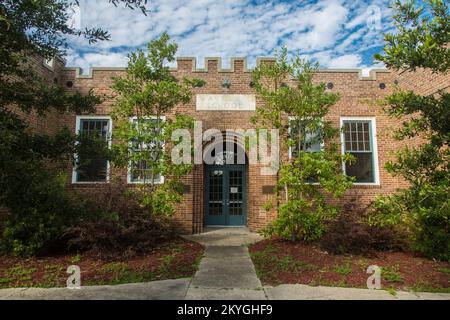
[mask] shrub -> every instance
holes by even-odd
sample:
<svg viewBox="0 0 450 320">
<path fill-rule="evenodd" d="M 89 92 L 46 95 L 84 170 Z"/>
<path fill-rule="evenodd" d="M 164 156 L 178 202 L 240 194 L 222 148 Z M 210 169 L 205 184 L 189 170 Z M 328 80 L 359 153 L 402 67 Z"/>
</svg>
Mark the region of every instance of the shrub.
<svg viewBox="0 0 450 320">
<path fill-rule="evenodd" d="M 410 241 L 412 249 L 421 253 L 430 258 L 446 261 L 450 261 L 450 211 L 449 188 L 450 180 L 447 175 L 442 174 L 432 183 L 422 183 L 408 189 L 398 191 L 397 193 L 389 196 L 379 197 L 374 201 L 374 205 L 370 217 L 370 221 L 372 225 L 381 226 L 403 226 L 408 229 L 408 237 Z"/>
<path fill-rule="evenodd" d="M 54 177 L 48 174 L 43 170 L 37 170 L 34 174 L 36 177 L 27 181 L 32 182 L 25 188 L 21 188 L 23 192 L 17 196 L 16 201 L 9 203 L 9 212 L 6 216 L 0 247 L 3 253 L 12 254 L 16 256 L 27 256 L 45 254 L 51 252 L 58 251 L 64 248 L 65 244 L 60 237 L 66 227 L 72 225 L 78 218 L 82 214 L 88 214 L 84 207 L 84 202 L 79 199 L 75 200 L 64 190 L 66 175 L 62 175 Z"/>
<path fill-rule="evenodd" d="M 353 198 L 345 205 L 342 213 L 333 221 L 329 223 L 328 230 L 319 243 L 323 249 L 333 254 L 358 254 L 367 255 L 372 253 L 376 250 L 382 251 L 387 250 L 403 250 L 406 245 L 401 234 L 403 233 L 399 230 L 396 230 L 390 227 L 371 227 L 367 222 L 367 212 L 368 206 L 364 206 L 358 205 L 358 198 Z"/>
<path fill-rule="evenodd" d="M 164 218 L 154 216 L 149 213 L 147 209 L 140 206 L 123 184 L 111 182 L 109 186 L 89 197 L 96 197 L 91 199 L 92 211 L 97 213 L 94 217 L 84 218 L 75 226 L 66 229 L 63 237 L 67 240 L 68 250 L 87 251 L 103 259 L 118 259 L 130 257 L 134 255 L 146 253 L 163 244 L 174 237 L 175 233 L 169 222 Z"/>
</svg>

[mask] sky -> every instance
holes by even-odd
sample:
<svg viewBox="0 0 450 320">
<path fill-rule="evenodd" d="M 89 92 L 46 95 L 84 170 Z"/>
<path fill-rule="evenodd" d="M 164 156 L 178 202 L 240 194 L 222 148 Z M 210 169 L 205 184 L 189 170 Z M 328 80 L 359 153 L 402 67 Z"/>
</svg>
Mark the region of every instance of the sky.
<svg viewBox="0 0 450 320">
<path fill-rule="evenodd" d="M 307 58 L 318 61 L 321 67 L 334 69 L 345 68 L 382 68 L 383 65 L 373 60 L 374 53 L 381 51 L 383 46 L 383 33 L 392 31 L 392 13 L 388 6 L 390 0 L 321 0 L 317 1 L 303 0 L 294 1 L 242 0 L 197 0 L 193 1 L 159 0 L 149 0 L 147 17 L 138 10 L 131 10 L 124 7 L 115 7 L 106 1 L 80 0 L 78 27 L 102 27 L 110 32 L 111 40 L 89 45 L 86 40 L 78 38 L 70 41 L 67 58 L 67 66 L 82 67 L 86 74 L 90 67 L 117 67 L 126 66 L 128 53 L 139 48 L 144 48 L 148 42 L 158 37 L 165 31 L 179 44 L 177 56 L 197 57 L 197 67 L 203 67 L 205 57 L 221 57 L 224 68 L 229 66 L 231 57 L 247 57 L 250 69 L 256 65 L 256 57 L 271 56 L 282 46 L 286 46 L 290 54 L 299 53 Z"/>
</svg>

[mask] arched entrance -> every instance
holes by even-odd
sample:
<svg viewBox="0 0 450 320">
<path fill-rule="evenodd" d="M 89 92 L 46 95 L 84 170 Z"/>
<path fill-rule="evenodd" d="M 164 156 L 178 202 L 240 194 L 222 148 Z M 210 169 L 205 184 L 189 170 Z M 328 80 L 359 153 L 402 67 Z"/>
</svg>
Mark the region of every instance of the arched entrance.
<svg viewBox="0 0 450 320">
<path fill-rule="evenodd" d="M 215 157 L 215 164 L 205 165 L 205 226 L 247 226 L 247 181 L 248 163 L 245 151 L 236 141 L 224 143 L 223 151 L 216 156 L 212 150 L 212 156 Z"/>
</svg>

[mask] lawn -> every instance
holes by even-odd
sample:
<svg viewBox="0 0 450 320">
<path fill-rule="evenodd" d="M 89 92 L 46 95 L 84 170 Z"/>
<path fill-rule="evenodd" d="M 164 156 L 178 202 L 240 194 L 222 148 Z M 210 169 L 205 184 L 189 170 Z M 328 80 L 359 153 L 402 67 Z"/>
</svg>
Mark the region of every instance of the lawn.
<svg viewBox="0 0 450 320">
<path fill-rule="evenodd" d="M 64 287 L 69 276 L 66 272 L 68 265 L 78 265 L 81 270 L 81 286 L 98 285 L 112 285 L 116 284 L 141 282 L 188 277 L 192 277 L 203 254 L 203 247 L 199 244 L 181 239 L 176 239 L 144 255 L 121 261 L 104 261 L 88 254 L 65 255 L 54 257 L 40 257 L 24 259 L 0 256 L 0 288 L 23 287 Z"/>
<path fill-rule="evenodd" d="M 450 263 L 434 261 L 407 252 L 374 252 L 369 257 L 342 255 L 332 255 L 325 252 L 313 245 L 299 242 L 295 243 L 278 239 L 260 241 L 250 246 L 249 250 L 258 275 L 264 285 L 295 284 L 348 287 L 367 288 L 366 283 L 369 276 L 366 272 L 368 265 L 376 265 L 381 267 L 381 288 L 394 292 L 398 290 L 440 292 L 450 292 Z"/>
</svg>

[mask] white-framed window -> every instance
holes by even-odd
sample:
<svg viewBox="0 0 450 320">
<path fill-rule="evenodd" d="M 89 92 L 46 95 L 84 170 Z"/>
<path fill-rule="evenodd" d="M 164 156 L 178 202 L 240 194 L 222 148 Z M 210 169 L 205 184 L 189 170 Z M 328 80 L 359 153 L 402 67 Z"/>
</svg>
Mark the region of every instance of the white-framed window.
<svg viewBox="0 0 450 320">
<path fill-rule="evenodd" d="M 164 184 L 164 176 L 158 173 L 154 173 L 149 168 L 146 160 L 139 160 L 137 161 L 130 161 L 128 168 L 128 175 L 127 182 L 130 184 L 142 184 L 146 182 L 150 182 L 153 178 L 153 184 Z M 154 141 L 147 143 L 140 141 L 130 142 L 130 150 L 132 153 L 147 152 L 151 152 L 149 153 L 164 151 L 164 144 L 158 143 Z M 159 121 L 164 121 L 167 119 L 163 116 L 158 119 L 157 117 L 149 117 L 145 118 L 145 126 L 146 130 L 152 130 L 154 125 Z M 138 117 L 131 117 L 130 120 L 133 124 L 137 122 Z M 149 126 L 147 129 L 147 123 Z"/>
<path fill-rule="evenodd" d="M 51 70 L 54 70 L 54 58 L 50 58 L 52 59 L 45 59 L 44 62 L 44 66 L 45 66 Z"/>
<path fill-rule="evenodd" d="M 110 165 L 108 161 L 100 156 L 93 159 L 81 159 L 82 156 L 76 154 L 74 160 L 78 163 L 83 163 L 83 168 L 81 171 L 79 167 L 74 166 L 72 176 L 72 183 L 76 184 L 87 183 L 105 183 L 109 182 Z M 111 116 L 76 116 L 76 127 L 75 131 L 77 135 L 87 138 L 91 138 L 90 137 L 103 139 L 107 142 L 109 147 L 111 146 L 112 124 Z"/>
<path fill-rule="evenodd" d="M 318 152 L 323 150 L 324 146 L 323 142 L 316 141 L 319 134 L 320 127 L 314 132 L 305 128 L 304 121 L 295 117 L 290 116 L 288 119 L 289 123 L 289 127 L 288 132 L 290 139 L 299 142 L 293 146 L 289 146 L 289 159 L 295 158 L 300 148 L 300 144 L 302 140 L 302 135 L 305 135 L 307 144 L 306 149 L 307 152 Z"/>
<path fill-rule="evenodd" d="M 375 117 L 341 117 L 341 123 L 342 131 L 341 135 L 342 151 L 343 154 L 348 153 L 354 156 L 355 160 L 352 164 L 343 164 L 343 169 L 346 175 L 357 177 L 356 178 L 355 184 L 379 185 L 379 174 L 376 133 L 376 122 Z"/>
</svg>

